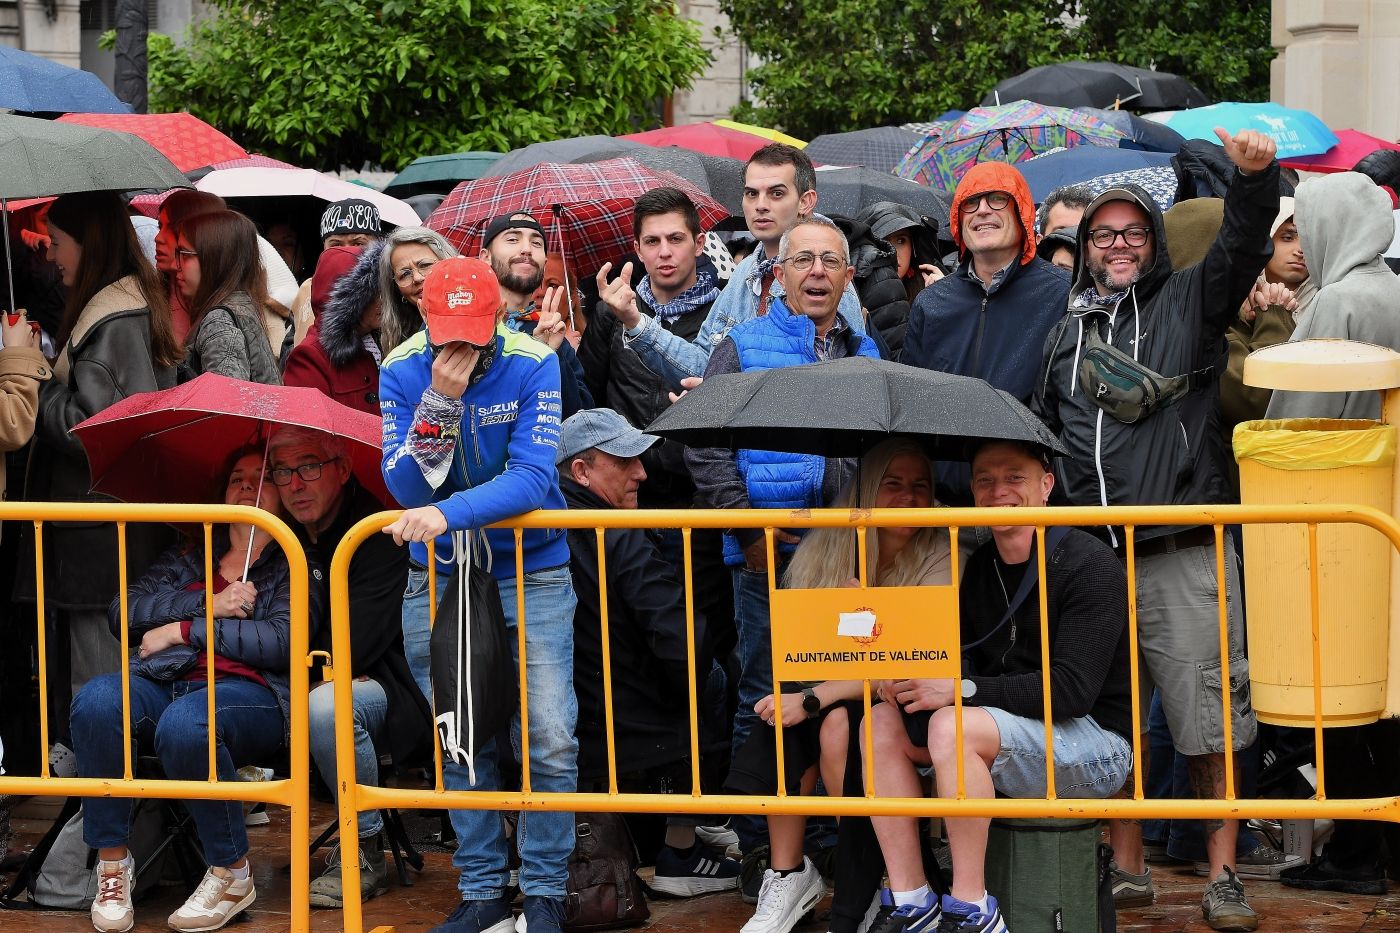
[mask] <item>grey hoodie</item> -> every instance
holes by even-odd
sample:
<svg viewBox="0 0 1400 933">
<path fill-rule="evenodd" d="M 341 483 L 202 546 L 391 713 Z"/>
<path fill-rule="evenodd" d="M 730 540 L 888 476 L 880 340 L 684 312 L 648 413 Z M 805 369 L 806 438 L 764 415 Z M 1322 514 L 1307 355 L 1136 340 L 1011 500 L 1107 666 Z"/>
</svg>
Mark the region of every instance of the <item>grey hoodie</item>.
<svg viewBox="0 0 1400 933">
<path fill-rule="evenodd" d="M 1351 171 L 1308 180 L 1297 187 L 1295 220 L 1316 296 L 1300 317 L 1291 339 L 1334 338 L 1360 341 L 1400 350 L 1400 282 L 1380 258 L 1394 237 L 1395 222 L 1389 197 L 1366 176 Z M 1379 418 L 1381 400 L 1378 392 L 1274 392 L 1266 415 L 1270 418 Z"/>
</svg>

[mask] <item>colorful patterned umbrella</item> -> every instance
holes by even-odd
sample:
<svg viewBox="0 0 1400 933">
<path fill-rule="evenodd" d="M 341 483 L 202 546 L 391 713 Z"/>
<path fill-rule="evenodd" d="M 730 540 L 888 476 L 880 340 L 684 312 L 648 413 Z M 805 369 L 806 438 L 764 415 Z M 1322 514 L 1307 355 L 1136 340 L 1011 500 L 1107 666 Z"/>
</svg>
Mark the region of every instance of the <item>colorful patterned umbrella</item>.
<svg viewBox="0 0 1400 933">
<path fill-rule="evenodd" d="M 951 191 L 972 166 L 983 161 L 1001 161 L 1014 164 L 1056 148 L 1089 144 L 1116 148 L 1124 134 L 1096 118 L 1077 111 L 1043 106 L 1025 100 L 998 107 L 974 108 L 940 134 L 931 135 L 909 152 L 895 169 L 896 175 Z"/>
<path fill-rule="evenodd" d="M 1258 103 L 1223 102 L 1209 106 L 1171 113 L 1165 117 L 1166 124 L 1186 138 L 1219 142 L 1213 130 L 1220 126 L 1232 134 L 1247 129 L 1258 130 L 1272 137 L 1278 145 L 1278 159 L 1321 154 L 1338 145 L 1338 137 L 1316 116 L 1305 110 L 1290 108 L 1270 102 Z"/>
<path fill-rule="evenodd" d="M 197 117 L 182 112 L 166 114 L 141 114 L 69 113 L 58 118 L 58 122 L 76 124 L 128 133 L 142 138 L 168 158 L 183 173 L 224 160 L 246 158 L 249 154 L 230 138 Z"/>
<path fill-rule="evenodd" d="M 551 245 L 561 236 L 566 263 L 572 261 L 580 275 L 593 275 L 605 262 L 616 262 L 630 250 L 633 237 L 632 209 L 637 196 L 659 187 L 675 187 L 686 193 L 698 206 L 703 227 L 708 228 L 729 215 L 725 209 L 690 182 L 668 172 L 652 169 L 628 157 L 583 164 L 543 163 L 525 171 L 499 177 L 484 178 L 461 183 L 425 222 L 428 227 L 443 234 L 463 255 L 476 256 L 489 219 L 506 213 L 529 212 L 545 227 Z"/>
</svg>

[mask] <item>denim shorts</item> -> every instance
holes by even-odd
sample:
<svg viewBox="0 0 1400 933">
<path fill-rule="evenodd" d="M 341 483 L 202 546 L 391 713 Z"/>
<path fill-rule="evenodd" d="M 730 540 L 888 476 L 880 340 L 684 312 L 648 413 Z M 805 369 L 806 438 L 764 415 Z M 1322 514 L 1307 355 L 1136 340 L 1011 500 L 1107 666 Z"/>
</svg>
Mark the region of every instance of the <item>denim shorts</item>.
<svg viewBox="0 0 1400 933">
<path fill-rule="evenodd" d="M 1127 739 L 1102 727 L 1090 716 L 1056 722 L 1053 728 L 1056 795 L 1065 798 L 1105 798 L 1120 790 L 1132 768 L 1132 748 Z M 1000 733 L 1000 750 L 991 767 L 992 782 L 999 793 L 1010 798 L 1037 798 L 1046 796 L 1045 721 L 1020 716 L 992 707 L 980 707 L 994 719 Z"/>
</svg>

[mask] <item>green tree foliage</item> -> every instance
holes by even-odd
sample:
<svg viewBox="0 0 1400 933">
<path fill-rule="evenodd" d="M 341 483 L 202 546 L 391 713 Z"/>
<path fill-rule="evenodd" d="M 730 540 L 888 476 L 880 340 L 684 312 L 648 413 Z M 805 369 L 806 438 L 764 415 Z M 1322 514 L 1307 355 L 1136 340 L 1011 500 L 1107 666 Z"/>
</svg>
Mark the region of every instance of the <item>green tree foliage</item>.
<svg viewBox="0 0 1400 933">
<path fill-rule="evenodd" d="M 149 52 L 152 110 L 188 110 L 229 133 L 247 148 L 303 164 L 356 165 L 366 161 L 397 169 L 420 155 L 475 149 L 503 151 L 535 141 L 594 133 L 630 133 L 635 117 L 651 112 L 660 98 L 689 85 L 710 60 L 694 23 L 680 18 L 665 0 L 212 0 L 215 14 L 195 27 L 183 48 L 162 36 L 152 36 Z"/>
<path fill-rule="evenodd" d="M 998 81 L 1032 67 L 1070 58 L 1108 60 L 1184 74 L 1215 99 L 1266 100 L 1271 49 L 1268 0 L 1175 0 L 1169 3 L 1144 3 L 1140 0 L 768 0 L 719 0 L 735 31 L 759 62 L 747 75 L 760 105 L 744 104 L 736 115 L 804 137 L 876 125 L 928 120 L 946 110 L 970 108 Z"/>
</svg>

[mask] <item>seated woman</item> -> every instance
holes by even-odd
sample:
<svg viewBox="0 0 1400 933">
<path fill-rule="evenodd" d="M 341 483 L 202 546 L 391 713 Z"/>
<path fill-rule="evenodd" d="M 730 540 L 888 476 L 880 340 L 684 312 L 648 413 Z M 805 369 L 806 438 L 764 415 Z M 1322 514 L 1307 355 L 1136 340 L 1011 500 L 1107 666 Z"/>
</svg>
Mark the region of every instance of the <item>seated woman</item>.
<svg viewBox="0 0 1400 933">
<path fill-rule="evenodd" d="M 263 533 L 246 524 L 215 528 L 214 626 L 218 778 L 234 782 L 238 766 L 272 760 L 289 742 L 290 576 L 286 555 Z M 205 560 L 202 542 L 169 549 L 128 591 L 131 727 L 134 752 L 156 753 L 169 779 L 207 779 L 207 651 L 211 642 L 206 616 Z M 196 825 L 209 870 L 193 894 L 168 920 L 174 930 L 217 930 L 255 901 L 242 804 L 236 801 L 188 800 L 184 804 Z M 95 929 L 107 933 L 130 930 L 135 922 L 131 898 L 135 865 L 127 847 L 133 803 L 130 799 L 95 797 L 84 801 L 84 839 L 99 854 L 97 895 L 90 912 Z M 124 772 L 121 674 L 95 676 L 74 698 L 71 721 L 79 774 L 84 777 L 118 777 Z M 282 514 L 275 485 L 264 479 L 261 449 L 240 451 L 227 471 L 223 501 Z M 114 600 L 109 613 L 111 628 L 120 632 L 120 603 Z M 245 580 L 242 573 L 251 547 L 251 563 Z"/>
<path fill-rule="evenodd" d="M 844 785 L 850 720 L 842 701 L 858 701 L 862 695 L 861 681 L 830 681 L 816 684 L 786 684 L 782 700 L 786 781 L 789 794 L 811 794 L 819 771 L 829 795 L 840 796 Z M 823 884 L 815 865 L 803 855 L 805 816 L 768 816 L 770 854 L 754 916 L 740 933 L 787 933 L 822 898 Z M 928 508 L 937 504 L 933 498 L 933 465 L 922 449 L 911 440 L 894 438 L 877 445 L 863 457 L 857 482 L 849 483 L 835 502 L 837 508 Z M 930 527 L 881 527 L 867 536 L 867 581 L 872 586 L 947 585 L 951 580 L 951 556 L 948 530 Z M 852 528 L 822 528 L 809 531 L 796 551 L 783 580 L 785 588 L 857 586 L 857 532 Z M 754 732 L 736 754 L 725 788 L 731 793 L 768 796 L 776 792 L 775 732 Z M 755 704 L 755 713 L 772 726 L 776 704 L 771 694 Z"/>
</svg>

